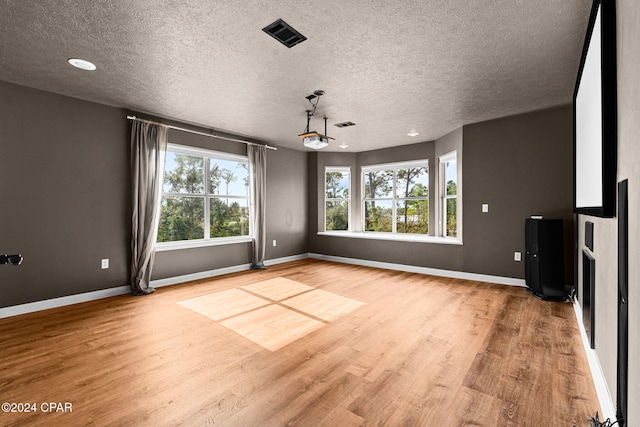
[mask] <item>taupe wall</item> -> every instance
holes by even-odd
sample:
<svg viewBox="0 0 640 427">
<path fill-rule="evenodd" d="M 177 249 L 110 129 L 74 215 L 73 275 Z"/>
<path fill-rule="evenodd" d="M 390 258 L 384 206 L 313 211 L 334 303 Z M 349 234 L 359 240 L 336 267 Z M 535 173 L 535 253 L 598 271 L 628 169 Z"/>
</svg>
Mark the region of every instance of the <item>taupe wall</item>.
<svg viewBox="0 0 640 427">
<path fill-rule="evenodd" d="M 548 218 L 564 219 L 566 266 L 565 283 L 573 284 L 573 257 L 572 253 L 575 225 L 572 211 L 573 201 L 573 171 L 572 108 L 566 106 L 464 126 L 463 131 L 464 162 L 463 181 L 464 262 L 465 271 L 518 278 L 524 278 L 524 262 L 514 262 L 514 251 L 524 252 L 524 220 L 535 213 Z M 482 203 L 489 203 L 489 213 L 481 213 Z"/>
<path fill-rule="evenodd" d="M 25 260 L 21 266 L 0 266 L 0 307 L 4 307 L 120 286 L 128 284 L 130 256 L 130 127 L 123 110 L 7 83 L 0 81 L 0 183 L 0 253 L 23 253 Z M 307 173 L 306 153 L 281 148 L 268 152 L 267 175 L 267 239 L 277 239 L 277 247 L 268 246 L 266 258 L 270 259 L 306 253 L 307 211 L 306 187 Z M 152 279 L 157 279 L 250 263 L 250 243 L 157 253 Z M 170 131 L 171 142 L 242 154 L 246 153 L 245 145 Z M 110 269 L 102 270 L 99 264 L 102 258 L 110 258 Z"/>
<path fill-rule="evenodd" d="M 323 254 L 516 278 L 524 278 L 524 264 L 513 260 L 514 251 L 524 252 L 524 220 L 532 214 L 541 214 L 548 218 L 561 218 L 565 220 L 565 236 L 567 248 L 567 284 L 573 284 L 573 259 L 572 255 L 574 226 L 572 210 L 572 112 L 569 106 L 488 121 L 463 127 L 462 131 L 464 168 L 462 172 L 464 233 L 462 246 L 428 243 L 414 243 L 356 239 L 330 236 L 317 236 L 316 222 L 310 221 L 309 240 L 309 251 Z M 435 172 L 435 154 L 434 141 L 402 147 L 357 154 L 357 166 L 423 158 L 429 158 L 431 173 Z M 328 160 L 321 152 L 310 156 L 310 200 L 317 202 L 310 205 L 310 213 L 321 204 L 322 174 Z M 482 203 L 489 203 L 489 213 L 481 213 Z"/>
<path fill-rule="evenodd" d="M 640 4 L 635 0 L 616 0 L 617 35 L 618 135 L 618 181 L 628 179 L 629 198 L 628 202 L 629 216 L 629 385 L 628 394 L 629 408 L 627 426 L 640 425 L 640 372 L 640 262 L 640 240 L 640 223 L 637 216 L 640 211 L 640 143 L 640 81 L 637 77 L 640 73 L 640 57 L 637 52 L 640 39 Z M 594 256 L 596 263 L 595 350 L 613 401 L 616 401 L 617 343 L 617 218 L 606 219 L 581 216 L 579 220 L 579 233 L 578 252 L 584 247 L 584 222 L 588 220 L 594 223 Z M 579 284 L 583 278 L 579 269 Z"/>
<path fill-rule="evenodd" d="M 128 125 L 122 110 L 10 84 L 0 82 L 0 204 L 0 252 L 22 253 L 25 261 L 19 266 L 0 266 L 0 307 L 8 306 L 124 285 L 128 278 L 131 203 L 128 196 L 130 187 Z M 110 258 L 110 268 L 102 271 L 100 262 L 102 258 Z"/>
</svg>

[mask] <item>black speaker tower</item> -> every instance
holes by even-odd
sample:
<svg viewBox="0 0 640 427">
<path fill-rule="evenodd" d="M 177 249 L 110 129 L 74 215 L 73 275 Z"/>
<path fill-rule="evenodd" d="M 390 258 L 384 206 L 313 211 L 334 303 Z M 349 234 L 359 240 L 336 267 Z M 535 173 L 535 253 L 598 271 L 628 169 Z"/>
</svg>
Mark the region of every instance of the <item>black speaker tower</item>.
<svg viewBox="0 0 640 427">
<path fill-rule="evenodd" d="M 525 228 L 525 278 L 529 291 L 539 299 L 562 300 L 566 298 L 566 293 L 564 279 L 564 251 L 563 222 L 559 219 L 526 219 Z"/>
</svg>

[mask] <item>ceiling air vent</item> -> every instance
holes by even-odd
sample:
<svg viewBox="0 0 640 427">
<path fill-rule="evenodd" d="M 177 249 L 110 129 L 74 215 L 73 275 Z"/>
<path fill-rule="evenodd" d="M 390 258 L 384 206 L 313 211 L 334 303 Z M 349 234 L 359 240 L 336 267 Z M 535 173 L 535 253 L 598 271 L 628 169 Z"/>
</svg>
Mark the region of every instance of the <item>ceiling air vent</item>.
<svg viewBox="0 0 640 427">
<path fill-rule="evenodd" d="M 339 128 L 350 127 L 348 126 L 353 126 L 356 124 L 350 121 L 345 121 L 347 122 L 338 123 L 333 125 Z"/>
<path fill-rule="evenodd" d="M 306 40 L 306 37 L 301 34 L 284 21 L 279 19 L 262 29 L 265 32 L 281 43 L 290 48 Z"/>
</svg>

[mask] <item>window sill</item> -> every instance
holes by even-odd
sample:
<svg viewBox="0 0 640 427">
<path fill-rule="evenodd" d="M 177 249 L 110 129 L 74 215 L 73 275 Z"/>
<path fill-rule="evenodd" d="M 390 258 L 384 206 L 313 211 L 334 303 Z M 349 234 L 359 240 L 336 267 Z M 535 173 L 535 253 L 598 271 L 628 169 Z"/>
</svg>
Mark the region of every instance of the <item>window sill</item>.
<svg viewBox="0 0 640 427">
<path fill-rule="evenodd" d="M 253 238 L 248 236 L 244 236 L 240 237 L 231 237 L 219 238 L 208 240 L 200 239 L 202 240 L 197 240 L 174 242 L 164 242 L 156 244 L 156 252 L 170 251 L 175 250 L 196 248 L 203 247 L 215 246 L 232 244 L 252 242 Z"/>
<path fill-rule="evenodd" d="M 323 232 L 318 232 L 317 235 L 324 236 L 354 238 L 380 240 L 403 241 L 407 242 L 428 243 L 455 245 L 463 245 L 462 241 L 451 237 L 429 236 L 425 236 L 406 234 L 378 233 L 379 232 L 360 232 L 338 231 L 328 231 Z"/>
</svg>

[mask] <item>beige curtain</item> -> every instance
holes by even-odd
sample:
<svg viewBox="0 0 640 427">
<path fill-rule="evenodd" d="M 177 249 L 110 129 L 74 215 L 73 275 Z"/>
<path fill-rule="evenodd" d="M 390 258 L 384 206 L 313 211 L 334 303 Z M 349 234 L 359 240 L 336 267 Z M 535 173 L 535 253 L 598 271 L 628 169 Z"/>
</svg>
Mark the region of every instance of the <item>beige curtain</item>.
<svg viewBox="0 0 640 427">
<path fill-rule="evenodd" d="M 151 273 L 155 256 L 155 247 L 160 210 L 164 168 L 167 143 L 167 126 L 133 120 L 131 133 L 132 189 L 133 214 L 132 219 L 132 253 L 130 285 L 133 295 L 144 295 L 155 291 L 150 285 Z"/>
<path fill-rule="evenodd" d="M 251 269 L 265 269 L 264 261 L 266 249 L 266 151 L 266 147 L 259 145 L 248 145 L 247 149 L 249 162 L 251 170 L 251 198 L 253 209 L 252 227 L 253 231 L 252 260 Z"/>
</svg>

